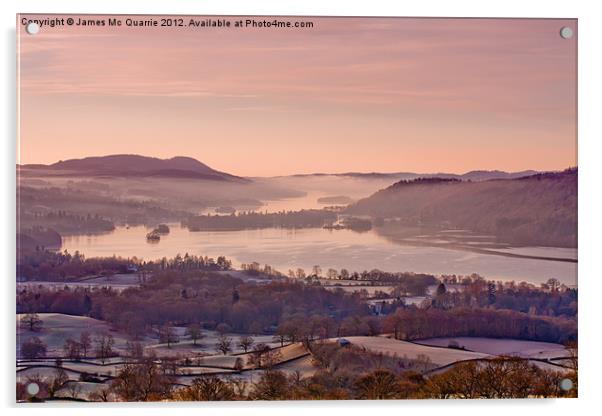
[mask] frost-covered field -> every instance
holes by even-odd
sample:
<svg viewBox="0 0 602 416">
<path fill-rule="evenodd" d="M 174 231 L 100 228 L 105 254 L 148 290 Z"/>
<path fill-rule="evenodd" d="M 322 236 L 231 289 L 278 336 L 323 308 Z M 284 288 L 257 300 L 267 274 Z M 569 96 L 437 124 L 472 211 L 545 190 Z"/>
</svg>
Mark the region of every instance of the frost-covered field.
<svg viewBox="0 0 602 416">
<path fill-rule="evenodd" d="M 365 348 L 374 352 L 384 353 L 401 357 L 405 356 L 410 359 L 415 359 L 421 356 L 428 357 L 433 364 L 443 366 L 458 361 L 491 357 L 491 355 L 484 353 L 466 351 L 422 345 L 390 338 L 382 337 L 353 336 L 351 337 L 344 337 L 353 345 Z"/>
<path fill-rule="evenodd" d="M 47 346 L 47 356 L 63 356 L 62 349 L 67 338 L 79 339 L 81 332 L 88 332 L 92 335 L 99 333 L 110 333 L 115 338 L 115 349 L 125 348 L 126 338 L 115 331 L 111 331 L 110 327 L 107 323 L 88 317 L 76 316 L 54 313 L 37 314 L 42 321 L 42 326 L 40 330 L 36 331 L 30 331 L 22 326 L 19 321 L 23 315 L 17 313 L 16 320 L 17 331 L 16 335 L 17 351 L 17 356 L 20 356 L 20 347 L 22 343 L 33 337 L 39 337 Z"/>
<path fill-rule="evenodd" d="M 37 315 L 42 321 L 42 328 L 37 331 L 30 331 L 20 325 L 21 314 L 17 314 L 16 318 L 17 330 L 17 356 L 20 356 L 20 345 L 32 337 L 39 337 L 47 346 L 47 356 L 55 357 L 64 355 L 63 348 L 65 342 L 68 338 L 79 339 L 81 332 L 89 332 L 93 338 L 97 333 L 107 333 L 113 336 L 115 342 L 114 349 L 118 354 L 124 354 L 127 342 L 132 340 L 127 335 L 113 329 L 108 323 L 88 317 L 76 316 L 54 313 L 41 313 Z M 158 337 L 146 336 L 138 340 L 144 347 L 147 352 L 153 351 L 159 356 L 191 355 L 195 356 L 212 355 L 217 353 L 216 347 L 220 334 L 215 331 L 203 330 L 201 339 L 197 341 L 196 346 L 186 335 L 186 327 L 173 327 L 180 338 L 179 342 L 173 344 L 169 347 L 165 344 L 159 343 Z M 264 343 L 272 347 L 279 347 L 279 343 L 273 341 L 273 337 L 268 335 L 252 336 L 255 344 Z M 244 351 L 237 345 L 241 334 L 230 334 L 226 333 L 225 336 L 231 339 L 232 353 L 240 353 Z"/>
<path fill-rule="evenodd" d="M 417 343 L 431 346 L 446 347 L 456 342 L 459 347 L 463 347 L 467 350 L 492 355 L 511 355 L 526 358 L 534 358 L 543 359 L 568 356 L 567 352 L 564 346 L 560 344 L 532 341 L 509 339 L 501 339 L 470 337 L 457 337 L 453 338 L 435 338 L 419 340 Z"/>
<path fill-rule="evenodd" d="M 26 328 L 20 328 L 20 319 L 22 315 L 17 315 L 17 345 L 18 357 L 21 343 L 33 337 L 39 337 L 48 347 L 45 358 L 31 359 L 19 358 L 17 366 L 17 381 L 25 383 L 31 380 L 42 379 L 50 380 L 57 376 L 61 368 L 70 381 L 58 393 L 60 397 L 86 398 L 91 392 L 101 390 L 112 377 L 118 374 L 126 360 L 125 353 L 126 342 L 131 341 L 128 336 L 113 329 L 105 322 L 87 317 L 54 314 L 37 314 L 43 323 L 38 331 L 30 331 Z M 156 337 L 147 336 L 140 340 L 147 353 L 153 352 L 157 357 L 171 356 L 189 360 L 178 368 L 177 383 L 190 384 L 193 379 L 202 375 L 215 374 L 227 377 L 234 376 L 249 380 L 259 376 L 264 370 L 254 370 L 250 360 L 250 353 L 243 353 L 238 344 L 240 334 L 225 334 L 232 342 L 232 352 L 226 355 L 216 351 L 216 345 L 220 336 L 216 331 L 203 331 L 203 337 L 194 344 L 185 333 L 187 328 L 175 327 L 175 332 L 181 337 L 181 341 L 170 346 L 160 344 Z M 75 361 L 64 358 L 63 345 L 68 338 L 79 339 L 80 334 L 85 331 L 89 332 L 93 337 L 99 333 L 110 333 L 115 341 L 114 351 L 121 356 L 106 359 L 104 363 L 95 358 L 84 358 L 79 361 Z M 272 342 L 272 336 L 253 336 L 255 344 L 265 343 L 279 352 L 275 367 L 291 374 L 297 371 L 303 376 L 310 376 L 314 371 L 309 353 L 301 343 L 292 344 L 281 347 L 279 343 Z M 99 379 L 99 383 L 82 382 L 80 376 L 85 373 L 91 375 Z M 242 365 L 243 373 L 236 370 L 238 361 Z M 63 357 L 58 364 L 57 357 Z"/>
</svg>

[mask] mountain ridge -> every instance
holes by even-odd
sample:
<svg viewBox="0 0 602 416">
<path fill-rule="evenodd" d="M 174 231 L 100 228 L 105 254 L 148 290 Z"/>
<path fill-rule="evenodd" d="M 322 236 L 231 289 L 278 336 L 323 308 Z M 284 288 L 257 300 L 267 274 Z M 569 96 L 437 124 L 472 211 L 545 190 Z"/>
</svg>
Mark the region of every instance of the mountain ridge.
<svg viewBox="0 0 602 416">
<path fill-rule="evenodd" d="M 534 170 L 526 170 L 513 172 L 509 172 L 498 170 L 473 170 L 461 174 L 440 172 L 432 173 L 398 172 L 354 172 L 332 173 L 315 173 L 303 174 L 283 175 L 278 177 L 322 177 L 326 176 L 349 177 L 353 177 L 367 179 L 383 179 L 390 178 L 393 180 L 398 180 L 424 178 L 434 177 L 439 178 L 453 178 L 463 180 L 471 180 L 478 181 L 494 179 L 510 179 L 534 175 L 542 172 Z"/>
<path fill-rule="evenodd" d="M 35 164 L 18 165 L 18 169 L 51 172 L 55 176 L 71 176 L 75 174 L 87 176 L 152 177 L 167 177 L 245 182 L 250 180 L 238 176 L 215 170 L 194 158 L 184 156 L 180 156 L 164 159 L 134 154 L 115 154 L 103 156 L 94 156 L 64 160 L 49 165 Z"/>
</svg>

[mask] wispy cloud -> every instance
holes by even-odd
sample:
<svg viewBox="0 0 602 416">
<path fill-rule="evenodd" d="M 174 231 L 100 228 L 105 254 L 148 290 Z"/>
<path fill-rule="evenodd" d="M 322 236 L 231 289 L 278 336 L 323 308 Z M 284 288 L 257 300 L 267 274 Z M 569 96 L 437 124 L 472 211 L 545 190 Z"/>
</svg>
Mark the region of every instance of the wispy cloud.
<svg viewBox="0 0 602 416">
<path fill-rule="evenodd" d="M 576 71 L 576 38 L 566 41 L 557 36 L 560 25 L 575 25 L 573 20 L 411 19 L 313 18 L 316 28 L 304 30 L 148 30 L 64 27 L 44 30 L 39 36 L 21 36 L 19 55 L 23 127 L 21 133 L 24 159 L 32 161 L 63 158 L 60 152 L 80 148 L 82 131 L 94 126 L 89 135 L 103 145 L 103 151 L 135 152 L 149 136 L 159 142 L 166 136 L 170 137 L 169 146 L 183 150 L 175 153 L 199 152 L 198 158 L 227 170 L 219 160 L 205 160 L 222 154 L 205 138 L 218 136 L 220 145 L 230 150 L 227 160 L 236 170 L 248 164 L 249 156 L 268 157 L 252 146 L 257 143 L 285 160 L 292 147 L 299 153 L 298 164 L 319 162 L 311 154 L 323 154 L 340 164 L 365 164 L 367 155 L 382 163 L 386 155 L 388 166 L 374 166 L 366 169 L 397 170 L 400 155 L 412 152 L 402 163 L 447 163 L 450 170 L 467 170 L 484 165 L 476 159 L 504 161 L 495 168 L 540 168 L 547 164 L 569 164 L 577 158 L 574 150 Z M 345 140 L 346 157 L 340 157 L 340 147 L 332 143 Z M 368 151 L 362 139 L 368 137 L 373 150 Z M 325 170 L 318 165 L 297 170 Z M 88 141 L 86 153 L 95 153 Z M 166 151 L 157 144 L 158 155 Z"/>
</svg>

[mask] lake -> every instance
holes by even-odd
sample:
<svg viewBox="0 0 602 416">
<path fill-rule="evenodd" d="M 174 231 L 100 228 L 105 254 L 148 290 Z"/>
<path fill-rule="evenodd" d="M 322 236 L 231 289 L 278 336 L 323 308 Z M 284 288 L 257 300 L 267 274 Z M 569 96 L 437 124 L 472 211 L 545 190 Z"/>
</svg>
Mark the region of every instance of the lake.
<svg viewBox="0 0 602 416">
<path fill-rule="evenodd" d="M 255 261 L 270 265 L 283 272 L 300 267 L 309 272 L 314 265 L 320 265 L 324 273 L 330 268 L 360 271 L 377 268 L 384 271 L 466 275 L 477 273 L 488 279 L 524 281 L 538 284 L 554 278 L 569 286 L 577 286 L 577 263 L 503 256 L 431 246 L 423 240 L 420 245 L 413 245 L 403 241 L 396 241 L 379 236 L 374 230 L 358 233 L 350 230 L 302 229 L 269 229 L 209 232 L 191 232 L 177 224 L 170 224 L 171 232 L 156 243 L 148 243 L 144 235 L 150 230 L 142 226 L 132 227 L 119 227 L 113 232 L 100 235 L 63 237 L 62 249 L 72 253 L 78 250 L 88 257 L 117 255 L 123 257 L 136 257 L 148 260 L 188 253 L 213 257 L 223 255 L 232 260 L 235 267 Z M 576 258 L 578 250 L 569 248 L 523 247 L 519 249 L 505 248 L 513 253 L 527 252 L 546 257 Z"/>
</svg>

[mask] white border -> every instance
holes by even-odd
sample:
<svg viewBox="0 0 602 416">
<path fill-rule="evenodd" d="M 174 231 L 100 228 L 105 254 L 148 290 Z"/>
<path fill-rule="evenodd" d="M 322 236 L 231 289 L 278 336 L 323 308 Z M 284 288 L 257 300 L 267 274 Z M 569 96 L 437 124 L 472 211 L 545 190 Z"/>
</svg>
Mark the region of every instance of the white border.
<svg viewBox="0 0 602 416">
<path fill-rule="evenodd" d="M 498 415 L 525 411 L 556 415 L 586 413 L 595 407 L 600 381 L 600 358 L 598 349 L 601 344 L 600 327 L 600 266 L 596 261 L 599 255 L 600 216 L 602 212 L 600 143 L 602 139 L 599 97 L 602 95 L 600 77 L 602 70 L 600 51 L 601 14 L 596 11 L 596 2 L 557 1 L 531 2 L 524 0 L 509 0 L 493 2 L 461 0 L 445 1 L 388 2 L 379 0 L 359 1 L 326 1 L 322 0 L 286 1 L 241 0 L 231 1 L 106 0 L 102 1 L 54 0 L 30 0 L 10 1 L 0 1 L 4 52 L 1 67 L 4 96 L 0 104 L 4 134 L 1 169 L 3 197 L 0 228 L 3 232 L 0 250 L 4 272 L 1 276 L 4 300 L 2 304 L 4 340 L 0 345 L 2 362 L 1 385 L 2 404 L 10 413 L 18 411 L 14 406 L 14 338 L 15 186 L 15 98 L 15 13 L 135 13 L 158 14 L 210 14 L 396 16 L 479 17 L 550 17 L 579 19 L 579 222 L 580 345 L 579 352 L 581 364 L 579 372 L 580 398 L 576 400 L 547 400 L 473 401 L 327 402 L 200 404 L 188 404 L 164 407 L 160 404 L 148 405 L 104 406 L 63 409 L 53 405 L 34 408 L 19 408 L 19 414 L 42 411 L 47 415 L 120 413 L 140 408 L 149 416 L 169 413 L 188 414 L 206 413 L 257 415 L 305 415 L 309 412 L 343 412 L 351 416 L 372 413 L 424 412 Z"/>
</svg>

